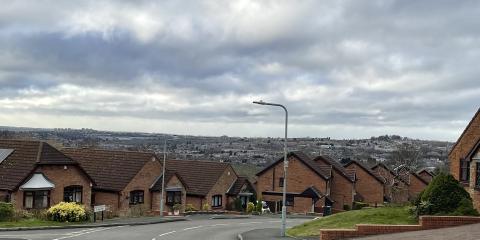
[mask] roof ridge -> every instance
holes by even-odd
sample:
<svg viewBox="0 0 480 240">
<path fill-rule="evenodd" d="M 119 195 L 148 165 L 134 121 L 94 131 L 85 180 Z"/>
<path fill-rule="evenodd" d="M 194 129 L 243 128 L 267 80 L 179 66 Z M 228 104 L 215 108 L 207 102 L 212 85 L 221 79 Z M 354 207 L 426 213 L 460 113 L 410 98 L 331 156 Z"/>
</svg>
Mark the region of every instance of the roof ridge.
<svg viewBox="0 0 480 240">
<path fill-rule="evenodd" d="M 150 151 L 138 151 L 130 150 L 112 149 L 93 148 L 84 147 L 80 148 L 72 147 L 66 147 L 62 148 L 62 150 L 70 151 L 68 150 L 89 151 L 108 152 L 117 152 L 130 153 L 134 153 L 151 154 L 156 156 L 158 155 L 154 153 L 156 152 Z"/>
<path fill-rule="evenodd" d="M 462 139 L 466 132 L 470 127 L 475 119 L 479 116 L 480 116 L 480 106 L 477 111 L 463 131 L 455 143 L 450 150 L 448 154 L 449 156 L 452 152 L 457 146 L 460 140 Z"/>
</svg>

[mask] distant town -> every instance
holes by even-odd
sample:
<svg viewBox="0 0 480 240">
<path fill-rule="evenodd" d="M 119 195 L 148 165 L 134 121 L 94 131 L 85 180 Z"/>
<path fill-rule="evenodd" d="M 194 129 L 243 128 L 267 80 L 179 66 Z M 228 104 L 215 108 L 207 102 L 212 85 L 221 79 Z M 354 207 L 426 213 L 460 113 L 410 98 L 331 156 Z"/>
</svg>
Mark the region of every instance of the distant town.
<svg viewBox="0 0 480 240">
<path fill-rule="evenodd" d="M 163 152 L 165 138 L 169 158 L 193 160 L 207 160 L 223 162 L 260 168 L 265 166 L 282 156 L 283 146 L 283 138 L 255 138 L 222 136 L 216 137 L 164 134 L 156 133 L 100 131 L 91 129 L 62 129 L 24 128 L 1 126 L 0 131 L 0 138 L 33 139 L 46 141 L 58 147 L 102 148 L 102 149 Z M 289 138 L 288 143 L 288 151 L 301 151 L 312 156 L 325 155 L 339 161 L 357 160 L 372 166 L 378 162 L 382 162 L 395 167 L 399 163 L 393 163 L 397 154 L 407 154 L 401 158 L 416 158 L 408 163 L 414 168 L 426 168 L 433 171 L 438 168 L 443 169 L 448 168 L 447 155 L 454 143 L 450 142 L 412 139 L 396 135 L 385 135 L 366 139 L 346 139 L 338 140 L 327 137 L 321 138 L 308 137 L 300 138 Z M 402 149 L 408 149 L 409 153 L 401 153 Z"/>
</svg>

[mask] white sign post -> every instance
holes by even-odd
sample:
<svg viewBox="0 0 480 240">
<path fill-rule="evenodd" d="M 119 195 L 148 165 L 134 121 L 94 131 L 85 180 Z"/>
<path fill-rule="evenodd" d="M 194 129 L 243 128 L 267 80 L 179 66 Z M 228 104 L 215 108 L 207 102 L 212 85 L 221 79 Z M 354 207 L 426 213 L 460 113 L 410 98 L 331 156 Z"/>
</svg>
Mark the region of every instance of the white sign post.
<svg viewBox="0 0 480 240">
<path fill-rule="evenodd" d="M 102 214 L 102 222 L 104 219 L 104 212 L 106 209 L 106 205 L 97 205 L 99 206 L 94 206 L 94 222 L 96 222 L 96 214 L 97 212 L 101 212 Z"/>
</svg>

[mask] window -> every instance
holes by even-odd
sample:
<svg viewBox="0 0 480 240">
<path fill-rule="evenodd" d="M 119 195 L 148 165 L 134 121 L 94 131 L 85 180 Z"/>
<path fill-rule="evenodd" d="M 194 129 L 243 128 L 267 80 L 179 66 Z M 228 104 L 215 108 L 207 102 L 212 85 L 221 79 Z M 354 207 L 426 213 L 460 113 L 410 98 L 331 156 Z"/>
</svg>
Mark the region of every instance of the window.
<svg viewBox="0 0 480 240">
<path fill-rule="evenodd" d="M 284 178 L 282 177 L 280 178 L 279 179 L 279 187 L 283 187 L 284 185 Z"/>
<path fill-rule="evenodd" d="M 476 162 L 476 187 L 479 188 L 480 188 L 480 162 Z"/>
<path fill-rule="evenodd" d="M 286 198 L 286 202 L 285 206 L 294 206 L 294 196 L 289 195 L 288 194 Z"/>
<path fill-rule="evenodd" d="M 470 177 L 470 161 L 469 161 L 466 159 L 462 159 L 460 163 L 460 181 L 463 182 L 468 182 Z"/>
<path fill-rule="evenodd" d="M 212 207 L 221 207 L 222 205 L 222 195 L 216 195 L 212 196 Z"/>
<path fill-rule="evenodd" d="M 64 201 L 67 202 L 71 202 L 82 203 L 82 193 L 83 187 L 81 186 L 68 186 L 64 188 Z"/>
<path fill-rule="evenodd" d="M 182 196 L 181 191 L 167 191 L 167 196 L 166 205 L 172 206 L 176 204 L 181 204 L 181 202 Z"/>
<path fill-rule="evenodd" d="M 144 191 L 140 190 L 130 191 L 130 204 L 134 205 L 139 204 L 143 204 L 144 202 Z"/>
<path fill-rule="evenodd" d="M 49 191 L 25 191 L 24 194 L 24 207 L 27 209 L 41 209 L 49 207 Z"/>
</svg>

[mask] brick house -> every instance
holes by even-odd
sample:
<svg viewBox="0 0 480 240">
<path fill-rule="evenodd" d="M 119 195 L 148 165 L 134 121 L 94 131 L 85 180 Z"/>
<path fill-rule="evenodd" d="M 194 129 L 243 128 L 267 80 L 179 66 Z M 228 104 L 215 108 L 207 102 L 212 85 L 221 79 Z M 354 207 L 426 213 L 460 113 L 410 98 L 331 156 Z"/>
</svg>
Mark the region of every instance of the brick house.
<svg viewBox="0 0 480 240">
<path fill-rule="evenodd" d="M 229 209 L 229 205 L 238 197 L 245 197 L 243 201 L 252 201 L 256 194 L 253 189 L 249 186 L 249 182 L 245 182 L 245 178 L 239 177 L 230 164 L 226 163 L 207 161 L 177 160 L 166 160 L 166 169 L 176 173 L 181 179 L 184 184 L 186 190 L 185 199 L 185 204 L 191 204 L 196 210 L 201 210 L 207 203 L 210 210 L 225 210 Z"/>
<path fill-rule="evenodd" d="M 383 204 L 384 200 L 384 183 L 383 179 L 369 168 L 365 166 L 361 163 L 354 160 L 352 160 L 343 166 L 348 170 L 354 171 L 356 176 L 355 183 L 355 189 L 356 197 L 363 202 L 367 203 L 371 205 Z"/>
<path fill-rule="evenodd" d="M 315 162 L 323 167 L 330 168 L 330 193 L 329 197 L 333 202 L 333 210 L 343 210 L 347 205 L 350 209 L 353 205 L 353 203 L 356 194 L 355 189 L 356 174 L 354 170 L 345 169 L 344 166 L 338 162 L 326 156 L 319 156 L 314 159 Z"/>
<path fill-rule="evenodd" d="M 286 200 L 287 212 L 303 213 L 310 212 L 320 212 L 323 206 L 331 205 L 331 200 L 328 201 L 330 172 L 329 169 L 322 169 L 320 165 L 316 164 L 310 157 L 300 152 L 289 152 L 288 157 L 289 163 L 288 167 L 287 186 L 287 195 Z M 256 186 L 257 190 L 257 195 L 261 196 L 262 200 L 266 202 L 272 212 L 280 212 L 282 204 L 283 182 L 284 175 L 283 162 L 283 157 L 266 167 L 256 174 L 257 178 Z"/>
<path fill-rule="evenodd" d="M 433 179 L 435 176 L 435 175 L 426 169 L 422 169 L 418 171 L 417 170 L 417 175 L 418 175 L 422 178 L 427 182 L 430 183 Z"/>
<path fill-rule="evenodd" d="M 450 173 L 459 181 L 464 185 L 465 189 L 469 192 L 471 197 L 472 197 L 475 208 L 480 210 L 480 156 L 480 107 L 474 116 L 460 136 L 451 150 L 449 154 Z"/>
<path fill-rule="evenodd" d="M 90 149 L 82 149 L 66 148 L 61 151 L 79 163 L 94 180 L 96 184 L 93 188 L 91 196 L 91 205 L 106 205 L 111 213 L 122 216 L 126 215 L 150 213 L 158 209 L 154 209 L 153 199 L 153 195 L 150 189 L 161 174 L 162 170 L 162 166 L 155 154 L 147 152 L 121 151 Z"/>
<path fill-rule="evenodd" d="M 63 201 L 83 203 L 88 209 L 91 203 L 89 198 L 96 183 L 83 168 L 79 163 L 56 149 L 46 142 L 21 140 L 0 140 L 0 201 L 12 202 L 16 209 L 44 209 Z"/>
<path fill-rule="evenodd" d="M 403 165 L 401 166 L 400 166 L 395 169 L 398 176 L 400 178 L 405 182 L 408 184 L 408 200 L 412 200 L 416 199 L 419 194 L 428 186 L 429 182 L 428 182 L 423 178 L 415 172 L 408 167 Z"/>
<path fill-rule="evenodd" d="M 378 163 L 370 169 L 378 176 L 383 180 L 384 184 L 383 186 L 384 190 L 384 200 L 387 202 L 397 203 L 401 203 L 408 202 L 409 197 L 408 188 L 408 183 L 401 178 L 392 170 L 388 167 L 382 163 Z"/>
</svg>

